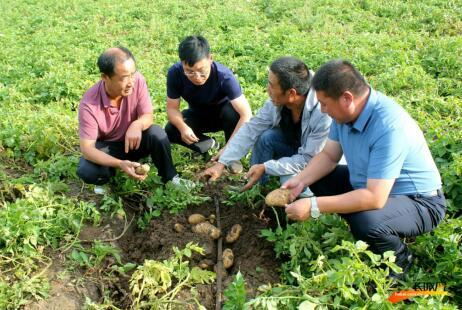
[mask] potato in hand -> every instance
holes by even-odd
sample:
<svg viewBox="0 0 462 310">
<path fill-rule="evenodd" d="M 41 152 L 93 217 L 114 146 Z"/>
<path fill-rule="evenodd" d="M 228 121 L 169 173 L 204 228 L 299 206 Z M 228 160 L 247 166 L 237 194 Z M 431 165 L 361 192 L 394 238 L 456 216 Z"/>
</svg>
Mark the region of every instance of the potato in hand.
<svg viewBox="0 0 462 310">
<path fill-rule="evenodd" d="M 139 175 L 146 175 L 150 170 L 150 166 L 147 164 L 143 164 L 135 168 L 135 173 Z"/>
<path fill-rule="evenodd" d="M 267 195 L 265 199 L 265 201 L 266 205 L 270 206 L 274 207 L 272 206 L 284 207 L 285 205 L 290 203 L 290 195 L 291 191 L 288 189 L 284 189 L 281 188 L 274 190 Z"/>
</svg>

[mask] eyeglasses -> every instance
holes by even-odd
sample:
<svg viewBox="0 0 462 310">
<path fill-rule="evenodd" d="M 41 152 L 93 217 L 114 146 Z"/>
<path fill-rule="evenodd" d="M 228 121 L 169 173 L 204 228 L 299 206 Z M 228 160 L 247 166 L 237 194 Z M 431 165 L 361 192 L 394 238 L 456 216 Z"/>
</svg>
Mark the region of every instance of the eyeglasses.
<svg viewBox="0 0 462 310">
<path fill-rule="evenodd" d="M 194 71 L 184 70 L 184 74 L 188 77 L 192 77 L 197 76 L 203 78 L 207 77 L 210 72 L 210 69 L 206 71 Z"/>
</svg>

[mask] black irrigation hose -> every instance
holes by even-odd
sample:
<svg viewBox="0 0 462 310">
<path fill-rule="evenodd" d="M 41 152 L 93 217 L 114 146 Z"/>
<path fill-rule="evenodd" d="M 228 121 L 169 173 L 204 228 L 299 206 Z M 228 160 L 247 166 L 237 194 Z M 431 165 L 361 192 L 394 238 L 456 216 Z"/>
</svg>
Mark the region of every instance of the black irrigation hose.
<svg viewBox="0 0 462 310">
<path fill-rule="evenodd" d="M 221 296 L 221 276 L 222 276 L 221 272 L 223 269 L 223 239 L 221 235 L 220 234 L 220 238 L 218 238 L 217 245 L 218 250 L 217 251 L 217 290 L 216 309 L 219 310 L 221 309 L 221 301 L 222 303 Z M 220 215 L 220 204 L 218 203 L 218 199 L 216 196 L 214 197 L 217 221 L 217 227 L 221 232 Z"/>
<path fill-rule="evenodd" d="M 222 237 L 221 234 L 217 241 L 217 269 L 216 267 L 217 274 L 216 297 L 216 310 L 220 310 L 222 305 L 222 272 L 223 268 L 222 251 Z M 214 198 L 214 202 L 216 210 L 217 229 L 218 228 L 221 232 L 220 211 L 218 198 L 216 195 Z"/>
<path fill-rule="evenodd" d="M 217 270 L 216 268 L 217 276 L 216 302 L 215 306 L 216 310 L 221 310 L 222 298 L 221 293 L 222 287 L 222 281 L 223 259 L 223 239 L 220 233 L 220 238 L 218 238 L 217 243 Z M 218 200 L 218 193 L 211 190 L 211 186 L 209 182 L 207 182 L 207 186 L 210 190 L 209 192 L 213 194 L 213 201 L 215 205 L 215 214 L 217 222 L 217 228 L 221 231 L 220 208 L 220 203 Z"/>
</svg>

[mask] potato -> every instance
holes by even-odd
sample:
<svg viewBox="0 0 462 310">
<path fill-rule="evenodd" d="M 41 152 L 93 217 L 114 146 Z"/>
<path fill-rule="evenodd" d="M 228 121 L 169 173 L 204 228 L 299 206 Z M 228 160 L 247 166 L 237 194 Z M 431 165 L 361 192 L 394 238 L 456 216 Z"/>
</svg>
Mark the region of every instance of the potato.
<svg viewBox="0 0 462 310">
<path fill-rule="evenodd" d="M 188 217 L 188 223 L 192 225 L 195 225 L 205 221 L 206 219 L 203 215 L 199 214 L 193 214 Z"/>
<path fill-rule="evenodd" d="M 198 265 L 199 268 L 204 269 L 208 269 L 206 270 L 212 269 L 212 266 L 214 266 L 214 262 L 212 260 L 208 259 L 203 259 L 205 260 L 200 261 Z"/>
<path fill-rule="evenodd" d="M 209 222 L 212 224 L 214 224 L 216 218 L 214 214 L 211 214 L 209 217 Z"/>
<path fill-rule="evenodd" d="M 192 229 L 193 232 L 201 234 L 205 234 L 209 236 L 209 237 L 213 239 L 217 239 L 220 237 L 221 233 L 221 231 L 217 228 L 211 224 L 207 222 L 203 222 L 193 226 Z"/>
<path fill-rule="evenodd" d="M 174 230 L 179 233 L 185 232 L 184 231 L 185 227 L 181 224 L 180 223 L 176 223 L 174 226 Z"/>
<path fill-rule="evenodd" d="M 145 164 L 141 165 L 135 168 L 135 170 L 136 174 L 141 175 L 146 175 L 150 170 L 150 166 L 148 164 Z"/>
<path fill-rule="evenodd" d="M 228 248 L 224 250 L 222 254 L 223 263 L 223 267 L 226 269 L 230 268 L 233 265 L 234 261 L 234 255 L 231 249 Z"/>
<path fill-rule="evenodd" d="M 226 237 L 226 242 L 229 243 L 233 243 L 238 240 L 239 237 L 242 230 L 242 226 L 240 224 L 236 224 L 232 226 Z"/>
<path fill-rule="evenodd" d="M 279 189 L 274 190 L 267 195 L 265 199 L 265 203 L 269 206 L 276 206 L 283 207 L 287 204 L 290 203 L 290 190 L 288 189 L 283 189 L 279 188 Z"/>
</svg>

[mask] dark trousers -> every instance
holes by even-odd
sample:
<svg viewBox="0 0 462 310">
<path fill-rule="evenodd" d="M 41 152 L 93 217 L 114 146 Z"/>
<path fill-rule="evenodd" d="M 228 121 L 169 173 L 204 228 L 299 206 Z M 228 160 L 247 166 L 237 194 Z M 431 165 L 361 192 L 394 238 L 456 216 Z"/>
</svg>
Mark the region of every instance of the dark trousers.
<svg viewBox="0 0 462 310">
<path fill-rule="evenodd" d="M 192 129 L 199 140 L 199 142 L 189 145 L 183 142 L 181 138 L 181 134 L 177 128 L 172 123 L 168 122 L 165 128 L 165 130 L 171 143 L 179 144 L 201 154 L 206 152 L 213 146 L 213 140 L 203 133 L 224 131 L 226 141 L 228 141 L 232 134 L 239 120 L 240 116 L 235 110 L 229 100 L 225 102 L 214 106 L 210 106 L 205 109 L 187 109 L 182 111 L 183 118 L 186 124 Z"/>
<path fill-rule="evenodd" d="M 132 150 L 125 154 L 125 145 L 124 141 L 119 142 L 105 141 L 96 141 L 96 148 L 105 153 L 122 160 L 138 161 L 140 159 L 150 155 L 153 162 L 158 171 L 159 176 L 161 176 L 163 183 L 171 180 L 177 173 L 172 160 L 170 143 L 164 130 L 157 125 L 153 125 L 141 133 L 142 137 L 139 150 Z M 96 164 L 81 157 L 79 163 L 77 170 L 77 175 L 86 183 L 100 185 L 107 183 L 115 174 L 115 168 L 104 166 Z"/>
<path fill-rule="evenodd" d="M 408 249 L 401 239 L 404 237 L 416 236 L 433 230 L 443 218 L 445 214 L 446 208 L 445 198 L 441 190 L 438 190 L 438 195 L 431 197 L 425 197 L 417 195 L 408 196 L 404 195 L 390 196 L 382 209 L 364 211 L 346 214 L 340 214 L 348 223 L 355 239 L 367 242 L 373 252 L 381 254 L 389 250 L 395 251 L 398 265 L 406 259 L 408 254 Z M 326 196 L 342 194 L 354 190 L 349 182 L 349 174 L 347 166 L 339 164 L 333 172 L 310 186 L 310 188 L 316 196 Z"/>
</svg>

